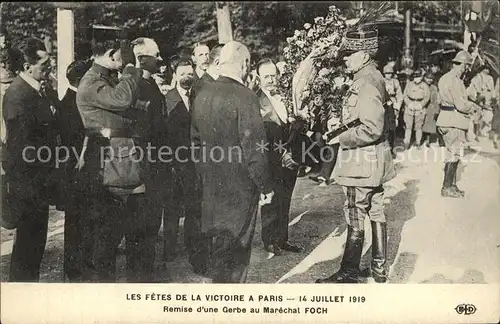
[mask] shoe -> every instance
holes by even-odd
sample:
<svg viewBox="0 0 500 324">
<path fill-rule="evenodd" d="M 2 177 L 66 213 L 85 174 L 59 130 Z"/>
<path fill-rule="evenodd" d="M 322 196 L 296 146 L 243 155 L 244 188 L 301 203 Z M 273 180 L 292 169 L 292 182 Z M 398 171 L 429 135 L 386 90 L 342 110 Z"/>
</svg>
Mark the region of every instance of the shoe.
<svg viewBox="0 0 500 324">
<path fill-rule="evenodd" d="M 459 193 L 463 198 L 465 195 L 465 191 L 462 190 L 457 187 L 456 182 L 456 175 L 459 162 L 460 161 L 456 161 L 451 164 L 452 171 L 451 169 L 450 173 L 451 171 L 453 175 L 452 180 L 452 188 Z"/>
<path fill-rule="evenodd" d="M 316 182 L 319 182 L 319 175 L 313 175 L 309 176 L 309 179 Z"/>
<path fill-rule="evenodd" d="M 279 248 L 285 251 L 287 251 L 297 253 L 303 252 L 303 248 L 297 245 L 294 245 L 288 242 L 285 242 L 279 246 Z"/>
<path fill-rule="evenodd" d="M 387 256 L 387 227 L 386 223 L 377 222 L 371 221 L 372 237 L 372 249 L 371 272 L 372 276 L 376 283 L 385 283 L 388 277 L 387 272 L 385 267 Z"/>
<path fill-rule="evenodd" d="M 269 245 L 264 248 L 269 252 L 272 253 L 277 256 L 279 256 L 283 254 L 283 252 L 281 248 L 278 245 L 272 244 Z"/>
<path fill-rule="evenodd" d="M 361 259 L 364 237 L 364 231 L 348 226 L 348 230 L 344 253 L 339 271 L 338 271 L 329 277 L 325 278 L 317 279 L 316 283 L 360 283 L 359 272 L 360 272 L 359 267 Z"/>
</svg>

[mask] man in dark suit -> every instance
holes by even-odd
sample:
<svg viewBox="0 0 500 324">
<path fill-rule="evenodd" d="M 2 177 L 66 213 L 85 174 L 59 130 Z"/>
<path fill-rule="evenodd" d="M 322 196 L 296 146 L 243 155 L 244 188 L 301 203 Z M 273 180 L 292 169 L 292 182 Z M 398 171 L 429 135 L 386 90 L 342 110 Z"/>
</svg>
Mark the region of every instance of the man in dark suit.
<svg viewBox="0 0 500 324">
<path fill-rule="evenodd" d="M 57 94 L 43 86 L 43 80 L 47 78 L 50 71 L 50 65 L 49 56 L 42 41 L 34 38 L 27 38 L 20 46 L 21 57 L 23 70 L 14 80 L 3 97 L 3 116 L 7 129 L 6 146 L 7 159 L 4 165 L 9 191 L 2 193 L 12 198 L 9 210 L 16 215 L 17 221 L 16 237 L 12 251 L 10 267 L 9 280 L 15 282 L 31 282 L 38 281 L 41 261 L 44 253 L 47 236 L 49 209 L 56 184 L 58 183 L 54 157 L 55 149 L 60 139 L 56 113 L 58 105 Z"/>
<path fill-rule="evenodd" d="M 209 55 L 209 62 L 208 67 L 206 71 L 202 76 L 202 77 L 195 81 L 192 90 L 192 95 L 194 100 L 194 97 L 205 83 L 214 81 L 218 78 L 219 74 L 218 68 L 219 64 L 220 56 L 220 52 L 224 44 L 218 44 L 212 48 Z"/>
<path fill-rule="evenodd" d="M 89 246 L 92 242 L 92 238 L 86 238 L 82 235 L 88 232 L 85 228 L 84 222 L 86 218 L 82 216 L 85 196 L 79 195 L 80 185 L 76 170 L 77 158 L 82 149 L 85 135 L 85 128 L 76 104 L 76 97 L 78 84 L 83 76 L 90 68 L 93 63 L 89 60 L 84 61 L 74 61 L 68 66 L 66 76 L 70 84 L 65 95 L 61 101 L 61 108 L 59 112 L 59 117 L 61 133 L 61 144 L 68 149 L 67 156 L 62 160 L 66 161 L 62 167 L 64 171 L 64 180 L 63 182 L 65 199 L 64 200 L 65 219 L 64 228 L 64 273 L 67 279 L 71 282 L 79 282 L 83 280 L 83 275 L 88 272 L 91 266 L 91 259 L 89 256 L 92 250 Z"/>
<path fill-rule="evenodd" d="M 164 258 L 168 261 L 175 260 L 179 221 L 183 211 L 185 216 L 184 227 L 184 239 L 190 261 L 196 273 L 203 274 L 206 270 L 206 264 L 199 255 L 199 248 L 201 213 L 200 190 L 194 164 L 189 151 L 191 144 L 190 125 L 192 104 L 190 100 L 190 93 L 194 80 L 194 69 L 192 61 L 188 59 L 179 59 L 175 65 L 175 72 L 178 81 L 175 88 L 170 90 L 166 96 L 166 105 L 168 114 L 166 142 L 174 154 L 171 165 L 171 176 L 172 182 L 169 186 L 168 202 L 164 211 L 164 235 L 165 241 Z"/>
<path fill-rule="evenodd" d="M 284 149 L 279 149 L 279 145 L 288 141 L 290 128 L 287 109 L 282 102 L 280 96 L 276 93 L 277 87 L 277 68 L 274 62 L 268 59 L 263 59 L 257 66 L 257 70 L 260 80 L 260 89 L 256 92 L 259 98 L 261 115 L 262 115 L 270 149 L 268 153 L 269 166 L 275 185 L 275 196 L 271 204 L 262 207 L 261 213 L 262 223 L 262 239 L 266 250 L 277 255 L 282 255 L 282 250 L 294 252 L 301 252 L 301 248 L 288 242 L 288 223 L 291 200 L 297 176 L 298 164 L 292 159 L 291 154 Z"/>
<path fill-rule="evenodd" d="M 193 154 L 196 160 L 196 169 L 201 179 L 203 200 L 202 209 L 202 232 L 207 235 L 210 249 L 210 276 L 213 283 L 232 283 L 245 282 L 251 253 L 251 243 L 254 232 L 259 201 L 259 192 L 261 196 L 261 204 L 270 203 L 273 194 L 267 157 L 264 149 L 260 149 L 267 141 L 260 111 L 258 97 L 243 84 L 250 70 L 250 53 L 244 45 L 238 42 L 231 41 L 222 48 L 220 56 L 220 75 L 217 81 L 205 85 L 195 99 L 193 112 L 191 133 L 193 142 Z"/>
<path fill-rule="evenodd" d="M 194 79 L 197 80 L 203 76 L 209 65 L 209 55 L 210 49 L 207 44 L 203 43 L 196 43 L 193 48 L 193 52 L 191 58 L 194 63 L 195 67 Z"/>
<path fill-rule="evenodd" d="M 144 152 L 144 171 L 143 175 L 146 188 L 145 197 L 145 204 L 141 213 L 127 223 L 128 237 L 134 239 L 126 241 L 127 257 L 127 267 L 129 281 L 142 282 L 156 282 L 154 269 L 155 247 L 158 240 L 158 232 L 161 225 L 164 193 L 163 188 L 165 184 L 162 177 L 164 164 L 159 161 L 158 151 L 163 144 L 166 130 L 165 121 L 163 117 L 166 113 L 165 99 L 152 76 L 159 70 L 160 64 L 163 60 L 160 55 L 159 47 L 153 39 L 142 37 L 132 41 L 134 54 L 137 58 L 139 66 L 142 70 L 142 78 L 139 82 L 138 93 L 138 99 L 149 103 L 147 112 L 134 125 L 134 133 L 138 135 L 135 140 Z"/>
</svg>

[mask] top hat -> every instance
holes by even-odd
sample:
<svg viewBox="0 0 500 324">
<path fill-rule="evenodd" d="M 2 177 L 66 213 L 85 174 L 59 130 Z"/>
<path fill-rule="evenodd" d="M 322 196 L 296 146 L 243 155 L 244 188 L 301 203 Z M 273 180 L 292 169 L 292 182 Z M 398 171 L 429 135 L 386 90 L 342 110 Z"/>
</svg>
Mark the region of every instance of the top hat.
<svg viewBox="0 0 500 324">
<path fill-rule="evenodd" d="M 378 49 L 378 30 L 365 30 L 367 31 L 359 30 L 353 30 L 347 32 L 344 39 L 343 48 L 344 52 L 353 54 L 352 53 L 360 51 L 365 51 L 372 54 L 376 53 Z"/>
</svg>

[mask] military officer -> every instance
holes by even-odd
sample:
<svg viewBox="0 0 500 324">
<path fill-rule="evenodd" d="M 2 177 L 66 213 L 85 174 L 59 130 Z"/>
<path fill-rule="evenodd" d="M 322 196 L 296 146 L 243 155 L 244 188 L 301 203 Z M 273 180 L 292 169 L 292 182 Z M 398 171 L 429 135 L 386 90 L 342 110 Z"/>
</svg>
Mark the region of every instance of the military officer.
<svg viewBox="0 0 500 324">
<path fill-rule="evenodd" d="M 139 257 L 141 248 L 146 244 L 146 237 L 137 233 L 131 223 L 144 218 L 145 188 L 141 175 L 142 162 L 137 148 L 133 126 L 134 122 L 147 111 L 147 105 L 140 104 L 139 96 L 139 84 L 143 75 L 141 69 L 133 65 L 136 60 L 129 42 L 104 41 L 95 41 L 93 48 L 95 62 L 81 80 L 77 90 L 76 101 L 86 132 L 87 145 L 84 143 L 82 175 L 89 182 L 85 185 L 84 192 L 88 201 L 84 217 L 88 217 L 92 225 L 92 236 L 95 242 L 93 256 L 96 275 L 99 282 L 115 282 L 117 248 L 123 235 L 126 237 L 128 281 L 142 280 Z M 116 73 L 123 68 L 122 75 L 119 80 Z M 85 281 L 95 279 L 86 276 Z"/>
<path fill-rule="evenodd" d="M 387 249 L 387 234 L 386 219 L 384 211 L 384 192 L 383 183 L 393 178 L 395 174 L 389 143 L 385 137 L 385 125 L 386 111 L 383 105 L 388 99 L 383 76 L 376 68 L 374 57 L 378 48 L 378 32 L 356 30 L 347 32 L 344 45 L 345 55 L 344 59 L 348 70 L 354 73 L 353 82 L 344 102 L 342 117 L 342 122 L 347 123 L 358 118 L 362 124 L 348 130 L 339 136 L 340 149 L 334 172 L 334 180 L 342 186 L 346 195 L 344 210 L 348 227 L 347 239 L 340 269 L 330 277 L 323 279 L 318 279 L 316 283 L 359 283 L 359 270 L 364 238 L 364 221 L 367 216 L 371 220 L 372 240 L 372 252 L 371 273 L 376 282 L 382 283 L 387 281 L 387 273 L 385 268 Z"/>
<path fill-rule="evenodd" d="M 474 109 L 474 104 L 468 100 L 465 86 L 460 77 L 472 62 L 472 57 L 467 51 L 460 51 L 453 60 L 453 65 L 452 69 L 441 77 L 438 83 L 438 87 L 441 100 L 441 108 L 436 124 L 445 144 L 447 150 L 447 154 L 444 172 L 444 179 L 441 192 L 441 196 L 457 198 L 464 196 L 464 192 L 459 189 L 456 185 L 456 173 L 458 164 L 460 160 L 460 152 L 462 147 L 466 141 L 466 133 L 469 127 L 470 119 L 470 115 Z"/>
<path fill-rule="evenodd" d="M 415 129 L 416 145 L 419 149 L 422 139 L 422 130 L 425 114 L 425 110 L 430 98 L 430 90 L 428 85 L 423 80 L 423 71 L 420 69 L 416 69 L 413 74 L 413 80 L 408 83 L 405 88 L 403 98 L 405 105 L 404 120 L 406 127 L 404 140 L 405 148 L 409 149 L 413 126 Z"/>
</svg>

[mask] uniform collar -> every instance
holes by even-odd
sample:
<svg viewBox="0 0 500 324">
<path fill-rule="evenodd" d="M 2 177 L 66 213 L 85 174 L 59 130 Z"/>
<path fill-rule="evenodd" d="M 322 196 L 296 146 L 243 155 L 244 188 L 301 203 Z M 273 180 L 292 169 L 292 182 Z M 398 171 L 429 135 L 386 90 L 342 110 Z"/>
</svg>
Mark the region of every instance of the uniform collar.
<svg viewBox="0 0 500 324">
<path fill-rule="evenodd" d="M 75 91 L 73 92 L 77 92 L 77 88 L 73 86 L 69 85 L 68 86 L 69 89 Z"/>
<path fill-rule="evenodd" d="M 376 70 L 374 62 L 370 62 L 355 73 L 353 77 L 353 81 L 363 78 L 363 77 L 372 73 Z"/>
<path fill-rule="evenodd" d="M 101 74 L 104 76 L 111 76 L 112 72 L 114 72 L 107 68 L 106 68 L 99 64 L 94 62 L 92 66 L 92 69 L 96 71 L 96 72 Z"/>
<path fill-rule="evenodd" d="M 19 74 L 22 79 L 38 92 L 40 91 L 41 87 L 41 86 L 40 82 L 36 80 L 28 74 L 24 72 L 20 72 Z"/>
</svg>

